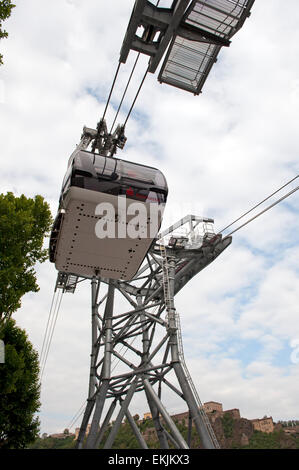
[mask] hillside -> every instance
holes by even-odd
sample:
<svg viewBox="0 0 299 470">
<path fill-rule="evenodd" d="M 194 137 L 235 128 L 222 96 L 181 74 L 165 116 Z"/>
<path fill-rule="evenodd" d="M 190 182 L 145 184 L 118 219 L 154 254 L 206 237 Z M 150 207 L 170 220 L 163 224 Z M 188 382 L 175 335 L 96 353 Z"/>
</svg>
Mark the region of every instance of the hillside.
<svg viewBox="0 0 299 470">
<path fill-rule="evenodd" d="M 299 433 L 292 435 L 287 434 L 282 427 L 271 433 L 266 433 L 254 430 L 252 422 L 244 418 L 234 419 L 228 413 L 222 417 L 217 417 L 213 424 L 213 428 L 221 448 L 230 449 L 299 449 Z M 51 437 L 39 438 L 29 447 L 32 449 L 68 449 L 76 447 L 74 437 L 68 436 L 64 439 Z M 122 426 L 114 442 L 113 449 L 138 449 L 139 445 L 131 429 L 129 423 L 125 422 Z M 138 421 L 139 427 L 150 449 L 157 449 L 159 446 L 151 418 Z M 177 421 L 177 425 L 184 438 L 187 439 L 188 432 L 187 423 Z M 191 448 L 195 449 L 200 447 L 200 442 L 193 429 L 193 434 Z M 108 435 L 108 430 L 105 437 Z"/>
<path fill-rule="evenodd" d="M 299 449 L 299 432 L 295 435 L 289 435 L 282 429 L 274 429 L 272 433 L 267 433 L 255 430 L 251 421 L 244 418 L 234 419 L 230 415 L 225 415 L 221 418 L 217 418 L 213 424 L 213 428 L 221 448 L 232 449 L 289 449 L 287 448 Z"/>
</svg>

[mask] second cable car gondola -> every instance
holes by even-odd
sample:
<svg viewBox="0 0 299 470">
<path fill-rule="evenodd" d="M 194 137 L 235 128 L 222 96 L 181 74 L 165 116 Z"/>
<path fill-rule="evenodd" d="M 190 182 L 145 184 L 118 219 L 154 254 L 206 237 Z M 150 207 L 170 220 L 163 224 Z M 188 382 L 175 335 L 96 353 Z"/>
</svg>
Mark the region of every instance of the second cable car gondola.
<svg viewBox="0 0 299 470">
<path fill-rule="evenodd" d="M 86 277 L 98 276 L 105 278 L 129 280 L 135 275 L 154 239 L 160 227 L 168 192 L 167 184 L 164 176 L 158 169 L 115 158 L 104 156 L 84 150 L 77 150 L 70 158 L 67 171 L 63 181 L 58 212 L 51 232 L 49 252 L 50 259 L 59 271 Z"/>
</svg>

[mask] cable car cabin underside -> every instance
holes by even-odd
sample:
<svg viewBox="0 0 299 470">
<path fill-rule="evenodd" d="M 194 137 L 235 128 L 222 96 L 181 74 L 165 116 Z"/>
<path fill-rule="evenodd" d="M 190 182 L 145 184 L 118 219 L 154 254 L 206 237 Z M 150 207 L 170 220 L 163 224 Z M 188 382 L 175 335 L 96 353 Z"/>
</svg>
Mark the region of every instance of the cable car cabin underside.
<svg viewBox="0 0 299 470">
<path fill-rule="evenodd" d="M 159 170 L 110 157 L 106 157 L 80 150 L 71 161 L 64 180 L 61 194 L 59 210 L 54 223 L 50 239 L 50 261 L 54 263 L 58 271 L 85 277 L 97 276 L 104 278 L 131 280 L 137 272 L 160 228 L 168 190 L 165 178 Z"/>
</svg>

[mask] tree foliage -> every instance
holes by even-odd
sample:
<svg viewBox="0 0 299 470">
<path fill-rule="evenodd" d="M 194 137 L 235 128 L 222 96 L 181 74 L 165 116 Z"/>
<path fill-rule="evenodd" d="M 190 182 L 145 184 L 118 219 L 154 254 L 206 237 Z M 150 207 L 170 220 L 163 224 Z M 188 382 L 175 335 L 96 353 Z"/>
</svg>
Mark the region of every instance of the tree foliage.
<svg viewBox="0 0 299 470">
<path fill-rule="evenodd" d="M 241 448 L 245 449 L 286 449 L 288 448 L 299 449 L 299 435 L 289 436 L 282 430 L 275 431 L 271 433 L 267 433 L 255 430 L 250 440 L 248 445 Z"/>
<path fill-rule="evenodd" d="M 227 412 L 222 418 L 222 425 L 224 433 L 224 436 L 227 438 L 231 438 L 233 435 L 233 429 L 234 421 L 232 417 Z"/>
<path fill-rule="evenodd" d="M 5 30 L 2 29 L 2 22 L 9 18 L 11 14 L 12 9 L 16 6 L 10 2 L 12 1 L 10 0 L 0 0 L 0 39 L 5 38 L 9 35 L 8 34 Z M 0 65 L 3 64 L 3 57 L 1 53 L 0 56 Z"/>
<path fill-rule="evenodd" d="M 33 266 L 38 262 L 43 262 L 47 259 L 48 253 L 47 249 L 43 249 L 43 240 L 50 228 L 52 221 L 51 213 L 48 204 L 44 201 L 43 197 L 38 195 L 33 199 L 23 196 L 16 197 L 10 192 L 5 195 L 0 194 L 0 326 L 3 320 L 9 318 L 21 305 L 21 297 L 28 292 L 37 292 L 39 288 L 36 281 L 36 274 Z"/>
<path fill-rule="evenodd" d="M 35 414 L 39 409 L 40 405 L 39 399 L 40 395 L 39 379 L 38 377 L 39 371 L 38 353 L 33 348 L 27 337 L 26 332 L 15 325 L 14 319 L 9 319 L 4 325 L 0 334 L 0 338 L 5 342 L 5 363 L 0 365 L 0 449 L 15 449 L 24 448 L 27 444 L 35 441 L 39 431 L 39 421 Z"/>
<path fill-rule="evenodd" d="M 50 436 L 43 438 L 37 438 L 34 443 L 28 445 L 27 448 L 32 449 L 74 449 L 76 444 L 76 441 L 74 440 L 74 436 L 67 436 L 66 438 L 62 439 L 55 438 Z"/>
</svg>

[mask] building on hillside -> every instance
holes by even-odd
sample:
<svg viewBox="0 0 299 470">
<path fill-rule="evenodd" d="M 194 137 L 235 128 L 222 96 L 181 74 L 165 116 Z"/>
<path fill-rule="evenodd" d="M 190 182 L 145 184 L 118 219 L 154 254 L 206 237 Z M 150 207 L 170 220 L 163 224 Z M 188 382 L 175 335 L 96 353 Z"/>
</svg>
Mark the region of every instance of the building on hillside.
<svg viewBox="0 0 299 470">
<path fill-rule="evenodd" d="M 241 419 L 240 410 L 236 408 L 227 410 L 223 410 L 223 406 L 222 404 L 218 402 L 211 401 L 209 402 L 204 403 L 204 409 L 208 416 L 210 420 L 210 421 L 214 422 L 218 417 L 223 417 L 223 416 L 228 414 L 229 415 L 234 419 Z"/>
<path fill-rule="evenodd" d="M 203 404 L 204 411 L 205 411 L 211 423 L 214 423 L 216 419 L 223 416 L 223 407 L 221 403 L 211 401 Z"/>
<path fill-rule="evenodd" d="M 79 435 L 80 429 L 81 428 L 76 428 L 75 431 L 75 440 L 77 440 Z M 86 431 L 86 435 L 88 435 L 90 430 L 91 424 L 88 424 L 87 427 Z"/>
<path fill-rule="evenodd" d="M 241 417 L 239 409 L 233 408 L 235 409 L 226 410 L 222 413 L 225 415 L 229 415 L 234 419 L 241 419 Z"/>
<path fill-rule="evenodd" d="M 189 420 L 189 411 L 185 412 L 174 415 L 171 416 L 175 423 L 176 422 L 177 422 L 181 424 L 187 425 Z"/>
<path fill-rule="evenodd" d="M 66 438 L 74 436 L 75 435 L 71 433 L 65 434 L 67 433 L 57 433 L 49 435 L 49 437 L 57 439 L 66 439 Z"/>
<path fill-rule="evenodd" d="M 255 430 L 267 433 L 272 433 L 274 430 L 274 425 L 272 417 L 270 417 L 264 416 L 266 417 L 259 419 L 254 419 L 249 421 L 251 421 L 253 425 Z"/>
<path fill-rule="evenodd" d="M 203 407 L 206 413 L 213 413 L 217 412 L 221 414 L 223 413 L 223 408 L 222 404 L 217 402 L 211 401 L 210 401 L 203 404 Z"/>
<path fill-rule="evenodd" d="M 298 425 L 294 426 L 286 427 L 282 428 L 286 434 L 290 434 L 292 435 L 299 434 L 299 426 Z"/>
<path fill-rule="evenodd" d="M 147 420 L 145 419 L 152 419 L 152 414 L 149 412 L 145 413 L 144 412 L 143 419 Z"/>
<path fill-rule="evenodd" d="M 49 436 L 50 438 L 61 439 L 65 439 L 67 436 L 65 434 L 61 433 L 53 433 L 55 434 L 50 434 Z"/>
</svg>

